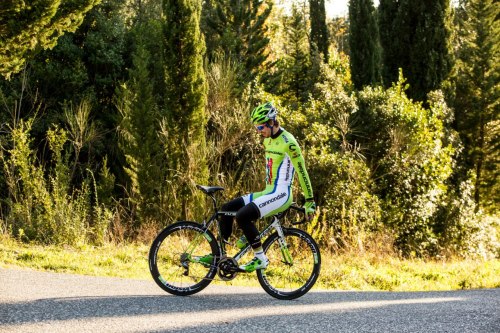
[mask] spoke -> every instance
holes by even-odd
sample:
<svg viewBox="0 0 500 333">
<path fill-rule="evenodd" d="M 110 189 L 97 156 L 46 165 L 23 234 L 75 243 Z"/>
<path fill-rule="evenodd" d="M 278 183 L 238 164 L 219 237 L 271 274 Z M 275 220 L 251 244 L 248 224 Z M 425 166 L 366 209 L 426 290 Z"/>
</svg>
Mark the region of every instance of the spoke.
<svg viewBox="0 0 500 333">
<path fill-rule="evenodd" d="M 306 284 L 313 272 L 314 266 L 314 262 L 312 252 L 305 240 L 295 235 L 286 235 L 284 242 L 277 240 L 271 244 L 267 251 L 268 256 L 272 262 L 264 272 L 265 278 L 273 288 L 286 292 L 292 292 L 300 288 Z M 288 245 L 284 247 L 283 243 Z"/>
<path fill-rule="evenodd" d="M 162 243 L 158 253 L 157 265 L 159 273 L 166 283 L 175 287 L 188 287 L 197 283 L 204 278 L 209 270 L 209 268 L 200 263 L 193 262 L 190 258 L 194 256 L 203 256 L 211 253 L 210 245 L 202 233 L 189 229 L 181 229 L 169 235 Z"/>
</svg>

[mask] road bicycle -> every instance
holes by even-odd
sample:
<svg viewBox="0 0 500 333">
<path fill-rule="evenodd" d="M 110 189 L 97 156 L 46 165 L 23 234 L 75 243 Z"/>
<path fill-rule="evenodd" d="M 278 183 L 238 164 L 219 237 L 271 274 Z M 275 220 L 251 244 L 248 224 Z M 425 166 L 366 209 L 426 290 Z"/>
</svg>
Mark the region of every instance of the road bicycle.
<svg viewBox="0 0 500 333">
<path fill-rule="evenodd" d="M 232 257 L 228 255 L 225 247 L 229 244 L 224 241 L 220 231 L 220 217 L 224 215 L 229 216 L 235 216 L 237 212 L 222 211 L 218 210 L 215 195 L 223 187 L 196 185 L 200 190 L 212 199 L 214 212 L 210 218 L 202 223 L 187 221 L 179 221 L 167 227 L 161 231 L 153 242 L 149 254 L 149 268 L 155 282 L 164 290 L 174 295 L 185 296 L 194 294 L 204 289 L 218 276 L 221 281 L 232 281 L 239 273 L 246 273 L 238 268 L 238 261 L 252 248 L 248 244 Z M 313 287 L 320 273 L 321 259 L 319 247 L 313 238 L 306 232 L 297 228 L 284 226 L 289 220 L 284 218 L 290 210 L 295 210 L 304 216 L 300 222 L 289 222 L 293 225 L 305 223 L 305 212 L 303 208 L 292 204 L 287 210 L 273 216 L 271 221 L 260 234 L 264 251 L 270 262 L 266 269 L 260 269 L 256 270 L 259 283 L 268 294 L 278 299 L 291 300 L 304 295 Z M 213 229 L 218 237 L 214 237 Z"/>
</svg>

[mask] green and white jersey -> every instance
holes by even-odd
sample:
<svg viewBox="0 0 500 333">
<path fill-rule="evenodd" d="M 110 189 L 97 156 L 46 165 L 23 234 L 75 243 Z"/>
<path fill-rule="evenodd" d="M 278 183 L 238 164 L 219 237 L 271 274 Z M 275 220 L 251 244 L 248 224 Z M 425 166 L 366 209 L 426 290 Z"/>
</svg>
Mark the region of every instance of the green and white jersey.
<svg viewBox="0 0 500 333">
<path fill-rule="evenodd" d="M 282 128 L 272 137 L 264 139 L 266 162 L 266 192 L 279 186 L 291 186 L 293 181 L 295 170 L 297 170 L 300 184 L 304 194 L 305 198 L 313 198 L 313 192 L 310 180 L 305 166 L 305 162 L 300 148 L 294 136 Z"/>
<path fill-rule="evenodd" d="M 282 128 L 271 137 L 264 140 L 266 163 L 266 187 L 264 191 L 253 193 L 243 196 L 245 204 L 253 201 L 259 209 L 262 217 L 272 215 L 284 210 L 289 207 L 293 199 L 291 187 L 296 169 L 298 174 L 300 184 L 306 199 L 313 198 L 313 191 L 305 165 L 301 150 L 294 136 Z"/>
</svg>

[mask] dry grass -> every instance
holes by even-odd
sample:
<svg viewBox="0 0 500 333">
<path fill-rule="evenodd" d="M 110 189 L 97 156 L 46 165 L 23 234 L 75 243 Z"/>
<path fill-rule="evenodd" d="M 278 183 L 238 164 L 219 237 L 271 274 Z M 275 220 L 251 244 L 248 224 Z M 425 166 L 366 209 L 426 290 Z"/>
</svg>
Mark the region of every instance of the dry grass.
<svg viewBox="0 0 500 333">
<path fill-rule="evenodd" d="M 500 260 L 496 259 L 489 260 L 455 259 L 446 260 L 402 259 L 392 256 L 380 256 L 367 253 L 361 254 L 351 253 L 346 253 L 338 255 L 323 254 L 322 272 L 318 283 L 328 289 L 353 290 L 417 291 L 448 290 L 486 288 L 500 288 Z"/>
<path fill-rule="evenodd" d="M 415 291 L 448 290 L 482 288 L 500 288 L 500 260 L 461 260 L 457 259 L 444 261 L 430 260 L 405 260 L 387 255 L 351 252 L 340 254 L 322 253 L 322 271 L 315 288 L 346 290 L 380 291 Z M 0 268 L 23 267 L 39 270 L 89 275 L 151 280 L 147 262 L 149 246 L 141 244 L 113 245 L 109 244 L 101 247 L 83 246 L 77 248 L 60 246 L 45 246 L 24 244 L 5 236 L 0 236 Z M 220 283 L 233 285 L 258 286 L 256 274 L 241 274 L 233 281 Z"/>
</svg>

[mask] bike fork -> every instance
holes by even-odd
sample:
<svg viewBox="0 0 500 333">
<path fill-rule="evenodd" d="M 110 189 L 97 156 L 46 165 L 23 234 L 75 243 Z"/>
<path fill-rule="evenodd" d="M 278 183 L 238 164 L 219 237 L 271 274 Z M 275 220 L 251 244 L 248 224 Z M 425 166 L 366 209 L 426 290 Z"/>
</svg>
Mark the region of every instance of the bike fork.
<svg viewBox="0 0 500 333">
<path fill-rule="evenodd" d="M 280 248 L 283 258 L 283 262 L 289 265 L 293 265 L 293 260 L 288 248 L 282 226 L 281 225 L 276 217 L 274 217 L 274 220 L 271 225 L 273 226 L 276 231 L 278 235 L 278 240 Z"/>
</svg>

